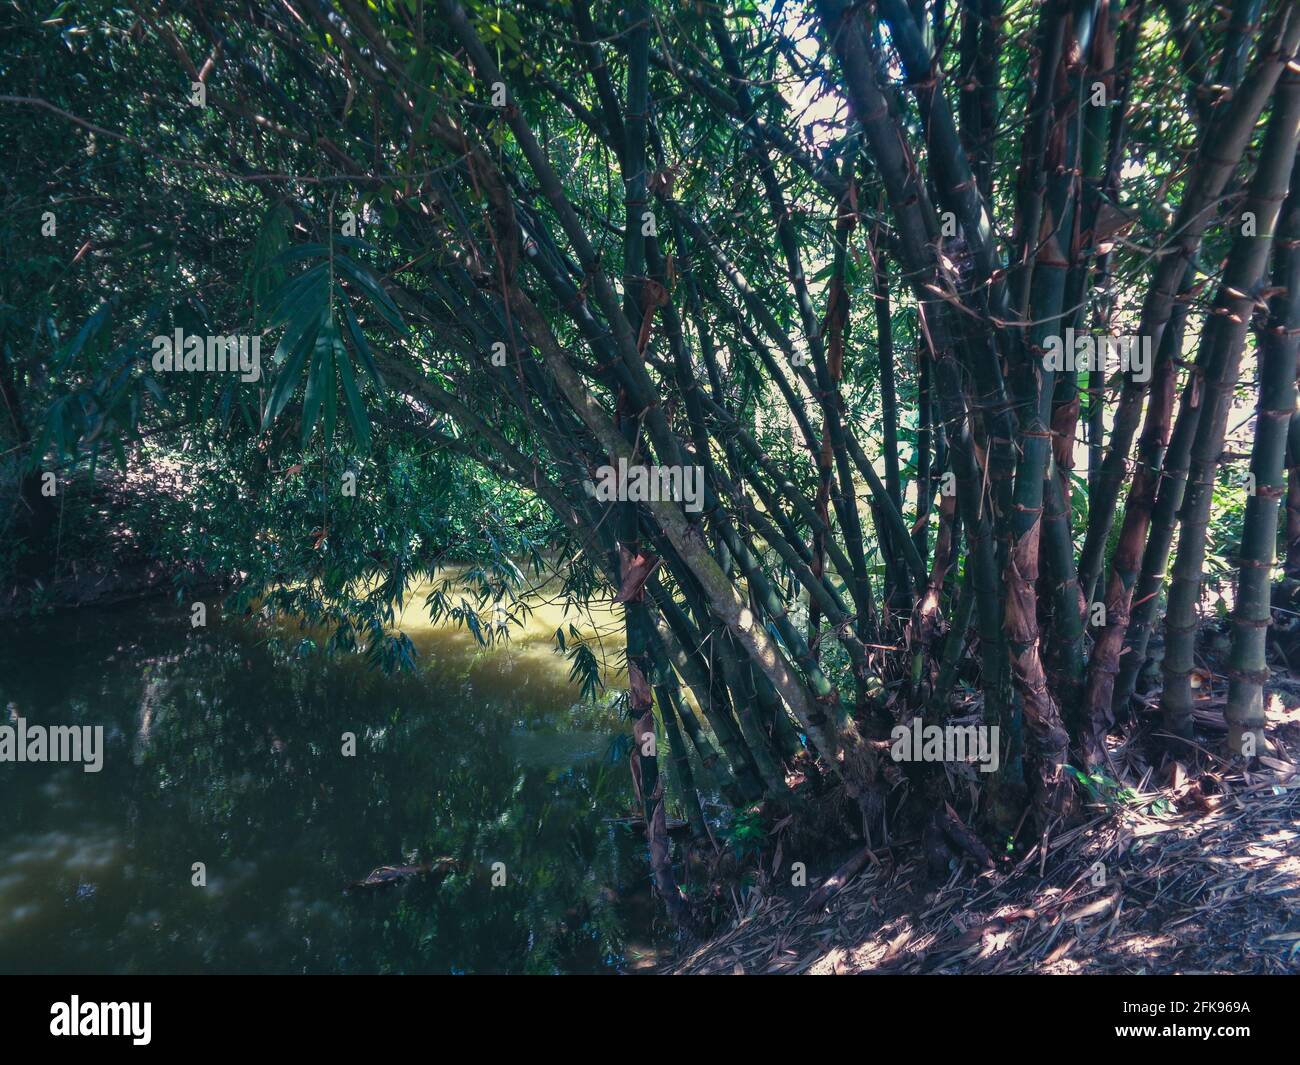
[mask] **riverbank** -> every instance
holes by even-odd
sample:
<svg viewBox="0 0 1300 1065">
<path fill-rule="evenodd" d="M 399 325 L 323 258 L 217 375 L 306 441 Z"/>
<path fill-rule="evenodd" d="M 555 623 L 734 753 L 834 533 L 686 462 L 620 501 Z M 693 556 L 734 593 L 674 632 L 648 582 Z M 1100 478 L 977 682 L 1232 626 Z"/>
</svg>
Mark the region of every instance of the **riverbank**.
<svg viewBox="0 0 1300 1065">
<path fill-rule="evenodd" d="M 769 885 L 754 893 L 729 927 L 660 970 L 667 974 L 1007 974 L 1300 973 L 1300 779 L 1293 756 L 1300 747 L 1300 712 L 1273 697 L 1268 734 L 1277 751 L 1249 771 L 1234 769 L 1203 750 L 1176 764 L 1161 782 L 1150 777 L 1139 787 L 1091 804 L 1086 821 L 1036 846 L 1014 863 L 1004 861 L 981 873 L 967 863 L 942 880 L 933 879 L 918 841 L 884 844 L 852 856 L 861 871 L 852 873 L 824 906 L 809 898 L 819 881 L 801 890 Z M 1211 728 L 1222 711 L 1207 706 L 1203 715 Z"/>
<path fill-rule="evenodd" d="M 162 460 L 123 472 L 101 468 L 93 479 L 83 473 L 56 481 L 56 515 L 49 542 L 42 547 L 43 565 L 34 569 L 21 544 L 0 573 L 0 622 L 54 611 L 118 605 L 165 595 L 180 587 L 204 594 L 231 584 L 236 576 L 207 572 L 191 558 L 173 558 L 159 541 L 158 515 L 180 498 L 184 488 L 175 465 Z"/>
</svg>

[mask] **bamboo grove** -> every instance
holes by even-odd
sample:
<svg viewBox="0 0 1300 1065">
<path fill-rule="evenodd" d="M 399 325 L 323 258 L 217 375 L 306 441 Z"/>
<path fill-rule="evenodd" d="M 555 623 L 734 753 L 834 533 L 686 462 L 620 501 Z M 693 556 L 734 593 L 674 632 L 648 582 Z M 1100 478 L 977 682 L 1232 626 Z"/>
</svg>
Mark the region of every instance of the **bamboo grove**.
<svg viewBox="0 0 1300 1065">
<path fill-rule="evenodd" d="M 884 0 L 720 5 L 696 0 L 282 1 L 169 3 L 101 12 L 106 30 L 53 59 L 39 17 L 23 4 L 1 95 L 7 148 L 27 152 L 26 188 L 7 187 L 11 256 L 35 253 L 37 205 L 57 194 L 123 232 L 158 201 L 201 202 L 205 224 L 164 242 L 169 282 L 278 344 L 263 381 L 243 388 L 258 412 L 253 424 L 182 418 L 148 365 L 149 286 L 138 283 L 97 322 L 115 357 L 59 362 L 51 380 L 69 397 L 54 431 L 29 414 L 26 485 L 58 454 L 83 457 L 101 438 L 222 432 L 285 448 L 323 433 L 329 447 L 362 453 L 380 433 L 416 439 L 535 494 L 549 509 L 573 595 L 615 595 L 624 617 L 633 774 L 644 811 L 655 886 L 676 921 L 690 925 L 663 828 L 670 795 L 703 836 L 702 794 L 793 809 L 812 792 L 844 795 L 874 834 L 893 816 L 900 775 L 882 738 L 900 720 L 946 720 L 960 704 L 1000 728 L 1005 751 L 972 816 L 1005 835 L 1024 816 L 1043 834 L 1072 814 L 1076 769 L 1108 771 L 1115 732 L 1145 721 L 1152 751 L 1192 740 L 1206 550 L 1234 397 L 1250 388 L 1256 410 L 1231 626 L 1228 748 L 1245 757 L 1261 752 L 1274 568 L 1300 579 L 1300 424 L 1294 419 L 1300 264 L 1300 10 L 1284 0 Z M 703 469 L 700 507 L 672 498 L 602 499 L 597 471 L 620 465 Z M 1049 359 L 1062 337 L 1134 338 L 1153 355 L 1147 372 Z M 80 277 L 81 322 L 114 270 L 111 240 L 99 240 Z M 45 356 L 22 353 L 8 330 L 5 393 L 12 410 Z M 1164 643 L 1159 689 L 1138 699 L 1153 639 Z M 73 165 L 86 152 L 112 167 Z"/>
</svg>

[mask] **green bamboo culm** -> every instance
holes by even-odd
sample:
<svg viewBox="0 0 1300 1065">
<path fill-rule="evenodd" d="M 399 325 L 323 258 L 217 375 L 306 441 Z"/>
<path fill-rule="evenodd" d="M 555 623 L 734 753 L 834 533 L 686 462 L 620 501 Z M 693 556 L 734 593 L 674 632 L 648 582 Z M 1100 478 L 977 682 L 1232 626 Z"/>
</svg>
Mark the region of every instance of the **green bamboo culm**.
<svg viewBox="0 0 1300 1065">
<path fill-rule="evenodd" d="M 1171 229 L 1172 238 L 1157 266 L 1146 295 L 1137 334 L 1157 351 L 1178 301 L 1186 269 L 1199 250 L 1204 233 L 1218 214 L 1215 208 L 1252 139 L 1256 125 L 1300 39 L 1300 19 L 1289 18 L 1280 10 L 1269 22 L 1261 35 L 1255 62 L 1235 90 L 1206 114 L 1207 126 L 1191 177 Z M 1089 500 L 1089 520 L 1078 568 L 1086 602 L 1092 602 L 1104 564 L 1104 556 L 1121 491 L 1130 478 L 1129 458 L 1150 383 L 1127 374 L 1114 414 L 1108 448 Z"/>
<path fill-rule="evenodd" d="M 1159 615 L 1160 599 L 1187 480 L 1191 446 L 1200 412 L 1192 390 L 1185 390 L 1160 471 L 1159 485 L 1137 582 L 1130 600 L 1132 606 L 1112 698 L 1112 713 L 1117 720 L 1123 717 L 1136 688 L 1137 677 L 1146 661 L 1151 631 Z M 1174 333 L 1173 349 L 1181 352 L 1187 316 L 1187 304 L 1184 300 L 1174 312 L 1167 333 Z M 1193 277 L 1189 274 L 1186 288 L 1190 289 Z"/>
<path fill-rule="evenodd" d="M 707 839 L 707 831 L 692 769 L 680 725 L 680 698 L 678 688 L 672 683 L 656 686 L 660 714 L 669 743 L 672 762 L 674 781 L 681 796 L 692 838 L 699 840 Z"/>
<path fill-rule="evenodd" d="M 1281 80 L 1280 91 L 1269 121 L 1259 165 L 1243 208 L 1241 230 L 1234 242 L 1203 340 L 1209 355 L 1205 365 L 1203 406 L 1192 448 L 1188 482 L 1181 517 L 1181 528 L 1165 620 L 1166 642 L 1161 703 L 1167 730 L 1189 740 L 1192 733 L 1193 692 L 1191 682 L 1208 523 L 1217 468 L 1222 453 L 1231 398 L 1237 380 L 1250 317 L 1263 281 L 1281 206 L 1291 175 L 1300 128 L 1300 75 L 1288 68 Z"/>
<path fill-rule="evenodd" d="M 1293 170 L 1290 193 L 1284 207 L 1274 253 L 1274 288 L 1278 290 L 1270 302 L 1268 323 L 1259 344 L 1259 391 L 1255 438 L 1250 467 L 1252 491 L 1248 499 L 1243 524 L 1235 609 L 1232 617 L 1229 687 L 1225 716 L 1229 726 L 1228 745 L 1234 752 L 1250 756 L 1263 750 L 1265 722 L 1263 684 L 1267 681 L 1266 642 L 1270 618 L 1271 575 L 1276 553 L 1279 501 L 1286 487 L 1284 466 L 1288 432 L 1296 404 L 1296 366 L 1300 324 L 1300 170 Z"/>
</svg>

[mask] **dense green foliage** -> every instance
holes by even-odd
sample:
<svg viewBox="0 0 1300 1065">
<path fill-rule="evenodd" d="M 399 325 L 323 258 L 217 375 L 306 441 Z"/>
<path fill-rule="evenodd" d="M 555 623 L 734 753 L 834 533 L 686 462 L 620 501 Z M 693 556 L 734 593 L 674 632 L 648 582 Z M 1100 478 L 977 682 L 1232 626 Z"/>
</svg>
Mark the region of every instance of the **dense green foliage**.
<svg viewBox="0 0 1300 1065">
<path fill-rule="evenodd" d="M 1226 590 L 1240 568 L 1229 744 L 1249 758 L 1263 742 L 1264 637 L 1287 444 L 1280 430 L 1254 456 L 1257 502 L 1223 458 L 1230 414 L 1257 355 L 1263 416 L 1283 424 L 1293 410 L 1297 303 L 1290 299 L 1300 27 L 1293 4 L 1240 0 L 1231 10 L 1170 0 L 881 0 L 877 3 L 541 2 L 230 2 L 132 10 L 96 3 L 12 6 L 0 76 L 4 267 L 0 282 L 8 476 L 21 498 L 7 515 L 6 561 L 17 581 L 49 580 L 52 513 L 39 479 L 171 463 L 181 484 L 151 522 L 156 552 L 238 582 L 238 598 L 332 624 L 334 644 L 398 666 L 408 650 L 388 627 L 412 584 L 451 560 L 475 565 L 481 594 L 467 601 L 444 586 L 428 606 L 490 639 L 498 606 L 520 618 L 518 566 L 557 576 L 575 606 L 618 590 L 626 618 L 629 711 L 656 886 L 677 920 L 690 923 L 667 856 L 657 733 L 673 754 L 673 781 L 695 833 L 704 831 L 697 791 L 715 786 L 739 808 L 762 798 L 783 810 L 835 780 L 869 831 L 896 810 L 897 773 L 874 742 L 914 714 L 998 725 L 1006 751 L 997 772 L 968 813 L 1009 832 L 1029 799 L 1044 833 L 1072 811 L 1071 760 L 1096 770 L 1128 714 L 1173 550 L 1162 702 L 1170 731 L 1191 738 L 1196 619 L 1207 579 Z M 177 331 L 265 338 L 261 375 L 156 372 L 151 340 Z M 700 499 L 602 498 L 600 470 L 623 460 L 702 472 Z M 1135 338 L 1146 367 L 1053 362 L 1075 336 Z M 556 636 L 591 691 L 597 664 Z"/>
</svg>

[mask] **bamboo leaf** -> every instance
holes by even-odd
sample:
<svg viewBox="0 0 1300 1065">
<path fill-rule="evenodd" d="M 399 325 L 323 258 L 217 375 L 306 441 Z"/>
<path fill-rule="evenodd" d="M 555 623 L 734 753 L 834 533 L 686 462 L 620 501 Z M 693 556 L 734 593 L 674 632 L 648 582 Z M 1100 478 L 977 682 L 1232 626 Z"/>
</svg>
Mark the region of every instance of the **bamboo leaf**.
<svg viewBox="0 0 1300 1065">
<path fill-rule="evenodd" d="M 380 401 L 384 399 L 386 391 L 383 379 L 373 359 L 367 342 L 353 314 L 348 300 L 344 297 L 341 301 L 344 310 L 346 326 L 358 356 L 371 379 L 379 395 Z"/>
<path fill-rule="evenodd" d="M 334 340 L 333 336 L 334 328 L 332 323 L 326 323 L 317 335 L 313 347 L 313 355 L 307 378 L 306 390 L 303 407 L 301 441 L 305 447 L 310 438 L 320 411 L 324 394 L 332 387 L 332 380 L 327 378 Z"/>
<path fill-rule="evenodd" d="M 370 428 L 368 419 L 358 391 L 352 366 L 340 340 L 336 341 L 335 358 L 346 401 L 348 415 L 352 430 L 360 448 L 364 451 L 369 449 L 370 441 Z"/>
<path fill-rule="evenodd" d="M 400 332 L 405 332 L 406 328 L 398 309 L 379 282 L 368 269 L 355 263 L 344 255 L 336 255 L 335 260 L 336 265 L 351 277 L 366 293 L 375 305 L 377 310 L 386 321 Z"/>
<path fill-rule="evenodd" d="M 298 342 L 278 372 L 275 386 L 264 413 L 261 427 L 262 431 L 267 430 L 283 410 L 296 388 L 297 378 L 308 350 L 314 345 L 319 323 L 300 337 Z"/>
</svg>

